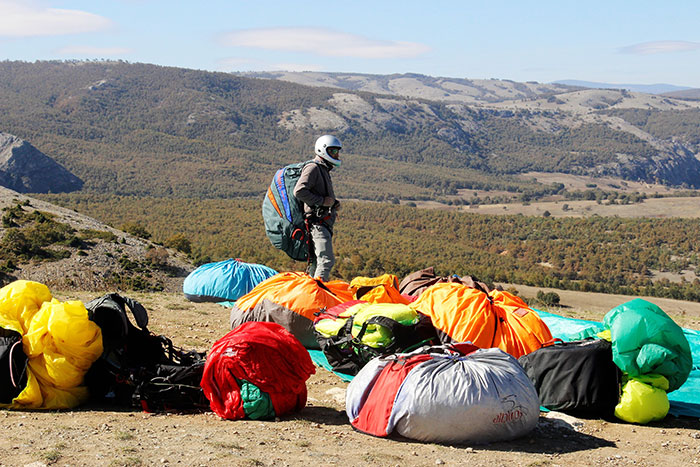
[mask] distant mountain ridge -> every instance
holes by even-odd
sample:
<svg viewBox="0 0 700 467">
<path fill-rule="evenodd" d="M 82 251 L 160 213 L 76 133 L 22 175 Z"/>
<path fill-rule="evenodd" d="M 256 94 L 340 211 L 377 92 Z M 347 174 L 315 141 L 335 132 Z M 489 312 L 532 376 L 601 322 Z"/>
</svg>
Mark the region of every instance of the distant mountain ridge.
<svg viewBox="0 0 700 467">
<path fill-rule="evenodd" d="M 0 62 L 0 110 L 3 128 L 29 141 L 85 181 L 87 192 L 174 197 L 261 197 L 276 169 L 285 164 L 310 158 L 314 139 L 327 132 L 340 136 L 347 150 L 343 165 L 336 177 L 338 190 L 361 199 L 432 199 L 456 194 L 459 189 L 496 189 L 517 193 L 548 192 L 555 189 L 518 176 L 533 171 L 605 176 L 700 188 L 700 103 L 622 90 L 604 90 L 498 80 L 459 80 L 412 74 L 392 75 L 364 75 L 348 73 L 303 73 L 265 74 L 264 78 L 122 62 L 5 62 Z"/>
<path fill-rule="evenodd" d="M 508 100 L 527 99 L 545 97 L 572 91 L 579 88 L 558 84 L 543 84 L 535 82 L 522 83 L 508 80 L 435 77 L 413 73 L 383 75 L 331 72 L 280 72 L 249 72 L 233 73 L 238 76 L 286 81 L 307 86 L 340 88 L 350 91 L 377 93 L 439 101 L 450 101 L 471 104 L 485 104 L 501 102 Z"/>
<path fill-rule="evenodd" d="M 559 80 L 552 83 L 561 85 L 597 89 L 625 89 L 633 92 L 637 92 L 653 94 L 666 94 L 679 91 L 684 91 L 694 89 L 689 87 L 661 83 L 651 84 L 620 84 L 596 82 L 577 80 Z"/>
</svg>

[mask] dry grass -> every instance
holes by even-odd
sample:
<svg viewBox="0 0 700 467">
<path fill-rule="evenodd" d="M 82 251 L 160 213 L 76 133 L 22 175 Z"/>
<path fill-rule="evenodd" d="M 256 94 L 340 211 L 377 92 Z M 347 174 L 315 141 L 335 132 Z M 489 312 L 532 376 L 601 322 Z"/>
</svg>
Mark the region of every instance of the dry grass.
<svg viewBox="0 0 700 467">
<path fill-rule="evenodd" d="M 493 215 L 512 215 L 541 216 L 548 212 L 553 217 L 568 217 L 615 216 L 623 218 L 639 218 L 643 217 L 652 218 L 700 218 L 700 197 L 670 197 L 668 198 L 650 198 L 641 203 L 621 205 L 603 203 L 599 204 L 595 201 L 548 201 L 528 203 L 499 204 L 472 206 L 456 208 L 464 212 Z M 427 204 L 420 207 L 431 207 Z"/>
</svg>

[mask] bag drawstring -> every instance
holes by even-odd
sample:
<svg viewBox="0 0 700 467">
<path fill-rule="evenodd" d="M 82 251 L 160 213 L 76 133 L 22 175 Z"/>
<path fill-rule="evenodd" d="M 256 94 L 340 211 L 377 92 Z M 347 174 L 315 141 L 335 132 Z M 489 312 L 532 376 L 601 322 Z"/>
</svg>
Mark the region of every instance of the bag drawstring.
<svg viewBox="0 0 700 467">
<path fill-rule="evenodd" d="M 22 342 L 18 340 L 18 341 L 13 344 L 10 349 L 9 355 L 10 371 L 10 377 L 12 385 L 16 388 L 18 388 L 19 387 L 14 377 L 14 376 L 13 353 L 16 346 L 17 346 Z"/>
</svg>

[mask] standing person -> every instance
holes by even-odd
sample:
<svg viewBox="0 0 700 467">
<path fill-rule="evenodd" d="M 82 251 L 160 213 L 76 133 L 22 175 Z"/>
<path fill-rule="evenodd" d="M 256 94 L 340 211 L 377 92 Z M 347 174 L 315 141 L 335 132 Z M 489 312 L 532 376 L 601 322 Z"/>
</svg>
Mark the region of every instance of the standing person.
<svg viewBox="0 0 700 467">
<path fill-rule="evenodd" d="M 327 282 L 330 277 L 330 273 L 335 261 L 332 243 L 333 226 L 341 203 L 335 198 L 330 172 L 333 168 L 341 166 L 340 153 L 342 147 L 341 143 L 335 136 L 325 135 L 318 138 L 315 144 L 316 158 L 304 167 L 294 190 L 294 196 L 303 203 L 305 216 L 309 221 L 312 249 L 309 253 L 310 261 L 307 273 L 313 277 Z"/>
</svg>

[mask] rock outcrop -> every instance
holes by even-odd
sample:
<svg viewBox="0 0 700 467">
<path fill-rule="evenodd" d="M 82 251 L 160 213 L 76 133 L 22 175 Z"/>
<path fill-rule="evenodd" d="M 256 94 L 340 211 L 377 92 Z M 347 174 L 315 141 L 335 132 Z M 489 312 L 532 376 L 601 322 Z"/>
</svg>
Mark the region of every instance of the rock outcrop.
<svg viewBox="0 0 700 467">
<path fill-rule="evenodd" d="M 83 185 L 83 181 L 58 163 L 37 149 L 29 143 L 11 134 L 0 132 L 0 185 L 21 193 L 49 193 L 70 192 L 80 190 Z"/>
</svg>

